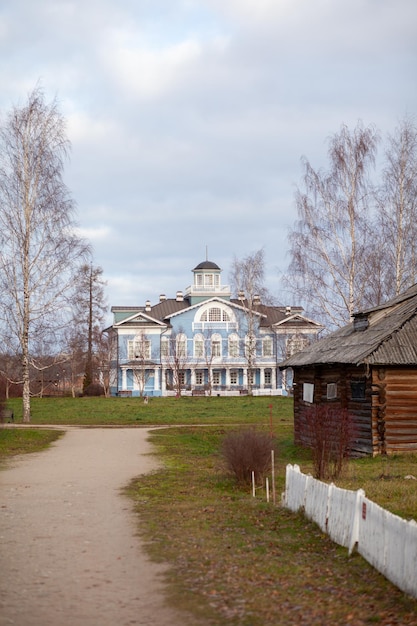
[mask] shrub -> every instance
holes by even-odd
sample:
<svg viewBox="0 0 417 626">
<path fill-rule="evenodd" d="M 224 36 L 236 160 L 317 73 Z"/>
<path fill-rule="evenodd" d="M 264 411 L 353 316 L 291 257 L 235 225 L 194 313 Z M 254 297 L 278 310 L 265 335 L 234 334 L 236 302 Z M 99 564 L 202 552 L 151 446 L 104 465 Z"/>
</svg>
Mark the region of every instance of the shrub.
<svg viewBox="0 0 417 626">
<path fill-rule="evenodd" d="M 101 384 L 97 383 L 91 383 L 91 384 L 87 386 L 84 390 L 83 394 L 86 396 L 103 396 L 105 395 L 103 386 Z"/>
<path fill-rule="evenodd" d="M 306 424 L 309 441 L 312 449 L 314 476 L 319 479 L 334 479 L 339 477 L 349 457 L 350 448 L 354 435 L 353 423 L 350 415 L 346 409 L 336 408 L 324 405 L 317 405 L 309 409 L 306 413 Z"/>
<path fill-rule="evenodd" d="M 257 484 L 262 484 L 266 475 L 271 470 L 271 452 L 275 447 L 275 443 L 268 434 L 251 429 L 249 430 L 229 433 L 223 440 L 222 445 L 222 455 L 225 461 L 227 469 L 233 474 L 239 484 L 250 484 L 252 479 L 252 472 L 254 472 Z"/>
</svg>

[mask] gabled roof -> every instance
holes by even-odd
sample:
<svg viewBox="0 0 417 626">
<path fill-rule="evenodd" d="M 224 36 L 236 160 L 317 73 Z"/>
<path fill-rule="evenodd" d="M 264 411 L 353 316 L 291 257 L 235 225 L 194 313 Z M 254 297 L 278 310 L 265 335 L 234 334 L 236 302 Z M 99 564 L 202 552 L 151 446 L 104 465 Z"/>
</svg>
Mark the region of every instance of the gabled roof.
<svg viewBox="0 0 417 626">
<path fill-rule="evenodd" d="M 152 316 L 142 311 L 138 312 L 137 309 L 134 314 L 115 323 L 113 327 L 128 326 L 136 326 L 142 323 L 148 325 L 154 325 L 165 326 L 160 320 L 156 319 Z"/>
<path fill-rule="evenodd" d="M 217 303 L 234 308 L 239 309 L 244 311 L 244 308 L 239 301 L 230 301 L 223 298 L 217 296 L 213 296 L 197 303 L 193 305 L 185 307 L 188 310 L 192 310 L 200 308 L 205 306 L 210 303 Z M 176 315 L 180 314 L 183 311 L 181 310 L 174 312 L 167 316 L 167 318 L 171 318 Z M 260 311 L 256 311 L 255 314 L 264 317 L 264 314 Z"/>
<path fill-rule="evenodd" d="M 417 365 L 417 283 L 402 294 L 384 304 L 374 308 L 355 313 L 353 322 L 292 356 L 281 364 L 280 368 L 291 367 L 298 367 L 317 364 L 342 364 Z"/>
</svg>

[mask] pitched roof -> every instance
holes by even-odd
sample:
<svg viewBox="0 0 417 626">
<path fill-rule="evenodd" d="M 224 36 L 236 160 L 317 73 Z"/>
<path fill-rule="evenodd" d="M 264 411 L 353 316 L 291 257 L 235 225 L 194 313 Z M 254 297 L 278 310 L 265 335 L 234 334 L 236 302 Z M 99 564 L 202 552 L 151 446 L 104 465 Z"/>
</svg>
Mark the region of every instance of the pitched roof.
<svg viewBox="0 0 417 626">
<path fill-rule="evenodd" d="M 303 366 L 317 364 L 345 363 L 358 365 L 363 364 L 398 365 L 417 365 L 417 284 L 399 296 L 378 307 L 355 313 L 353 322 L 297 353 L 280 364 L 280 368 Z"/>
</svg>

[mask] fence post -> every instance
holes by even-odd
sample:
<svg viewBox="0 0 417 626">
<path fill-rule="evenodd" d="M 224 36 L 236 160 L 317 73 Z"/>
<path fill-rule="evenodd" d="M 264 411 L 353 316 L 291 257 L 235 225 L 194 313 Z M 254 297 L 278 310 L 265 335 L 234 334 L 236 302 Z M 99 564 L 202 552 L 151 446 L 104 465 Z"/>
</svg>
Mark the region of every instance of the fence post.
<svg viewBox="0 0 417 626">
<path fill-rule="evenodd" d="M 350 537 L 348 554 L 351 555 L 355 546 L 359 540 L 359 528 L 362 512 L 362 501 L 365 496 L 365 491 L 362 489 L 358 489 L 356 493 L 355 505 L 354 510 Z"/>
</svg>

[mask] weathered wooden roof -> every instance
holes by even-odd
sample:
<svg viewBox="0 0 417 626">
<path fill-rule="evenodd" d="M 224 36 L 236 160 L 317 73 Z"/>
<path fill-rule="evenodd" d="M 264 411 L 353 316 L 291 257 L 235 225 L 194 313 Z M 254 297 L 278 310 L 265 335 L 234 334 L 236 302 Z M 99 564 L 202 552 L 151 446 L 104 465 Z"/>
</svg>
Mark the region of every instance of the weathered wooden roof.
<svg viewBox="0 0 417 626">
<path fill-rule="evenodd" d="M 280 368 L 293 367 L 299 367 L 316 364 L 342 364 L 417 365 L 417 284 L 399 296 L 380 306 L 360 312 L 355 313 L 353 322 L 297 353 L 280 364 Z"/>
</svg>

